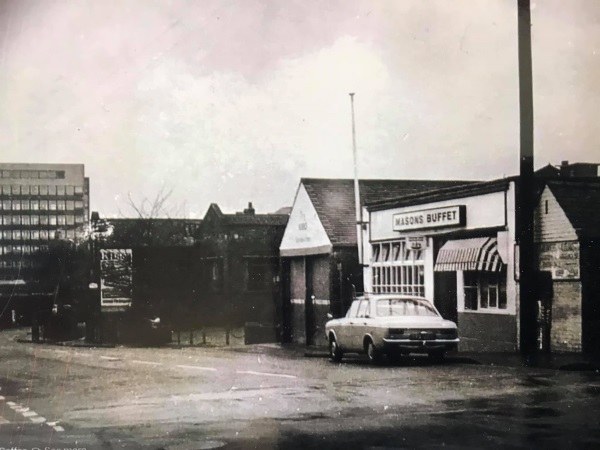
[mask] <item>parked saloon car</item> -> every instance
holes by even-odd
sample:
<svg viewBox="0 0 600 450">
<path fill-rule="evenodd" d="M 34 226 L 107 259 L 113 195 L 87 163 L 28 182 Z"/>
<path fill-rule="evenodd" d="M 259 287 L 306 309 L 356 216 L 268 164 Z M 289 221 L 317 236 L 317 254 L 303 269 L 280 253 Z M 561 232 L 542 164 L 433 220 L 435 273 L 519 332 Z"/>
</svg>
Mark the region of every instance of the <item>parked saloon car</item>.
<svg viewBox="0 0 600 450">
<path fill-rule="evenodd" d="M 398 359 L 400 355 L 412 353 L 425 353 L 434 358 L 442 358 L 448 350 L 455 349 L 459 341 L 456 324 L 452 321 L 444 320 L 436 309 L 427 299 L 389 294 L 370 295 L 354 300 L 345 317 L 328 321 L 326 325 L 326 333 L 329 344 L 329 352 L 332 360 L 340 361 L 345 353 L 366 353 L 372 362 L 379 362 L 385 354 L 391 359 Z"/>
</svg>

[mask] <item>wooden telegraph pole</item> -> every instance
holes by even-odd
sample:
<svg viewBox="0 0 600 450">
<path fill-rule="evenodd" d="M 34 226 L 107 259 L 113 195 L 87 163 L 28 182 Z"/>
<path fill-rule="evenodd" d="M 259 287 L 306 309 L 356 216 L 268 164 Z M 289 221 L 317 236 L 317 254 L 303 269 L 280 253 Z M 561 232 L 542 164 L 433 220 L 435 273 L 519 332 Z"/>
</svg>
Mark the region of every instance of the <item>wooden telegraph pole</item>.
<svg viewBox="0 0 600 450">
<path fill-rule="evenodd" d="M 534 172 L 534 128 L 532 70 L 531 23 L 530 0 L 518 0 L 518 50 L 519 72 L 520 140 L 520 173 L 517 191 L 517 236 L 519 251 L 519 274 L 520 350 L 528 365 L 534 364 L 537 351 L 537 325 L 535 267 L 533 233 L 533 215 L 535 191 Z"/>
</svg>

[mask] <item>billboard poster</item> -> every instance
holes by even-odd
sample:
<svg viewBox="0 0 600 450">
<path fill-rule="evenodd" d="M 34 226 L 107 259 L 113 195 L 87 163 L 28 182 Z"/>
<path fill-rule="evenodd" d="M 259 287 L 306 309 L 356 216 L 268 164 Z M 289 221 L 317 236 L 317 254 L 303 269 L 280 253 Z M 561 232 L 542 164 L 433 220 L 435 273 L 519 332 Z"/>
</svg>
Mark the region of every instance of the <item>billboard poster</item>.
<svg viewBox="0 0 600 450">
<path fill-rule="evenodd" d="M 132 288 L 133 284 L 132 273 L 132 249 L 102 249 L 100 265 L 101 269 L 101 305 L 102 311 L 123 311 L 131 307 L 132 299 Z"/>
</svg>

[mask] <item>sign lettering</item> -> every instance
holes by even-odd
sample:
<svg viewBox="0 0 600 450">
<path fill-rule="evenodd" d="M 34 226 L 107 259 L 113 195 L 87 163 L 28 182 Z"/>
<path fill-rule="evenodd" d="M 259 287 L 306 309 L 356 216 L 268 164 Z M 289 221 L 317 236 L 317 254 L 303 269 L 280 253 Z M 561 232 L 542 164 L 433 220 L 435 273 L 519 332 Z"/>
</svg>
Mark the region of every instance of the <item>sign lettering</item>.
<svg viewBox="0 0 600 450">
<path fill-rule="evenodd" d="M 460 226 L 465 225 L 466 213 L 466 207 L 462 205 L 430 209 L 396 214 L 393 215 L 393 231 L 402 231 L 429 228 L 439 228 L 453 226 Z"/>
</svg>

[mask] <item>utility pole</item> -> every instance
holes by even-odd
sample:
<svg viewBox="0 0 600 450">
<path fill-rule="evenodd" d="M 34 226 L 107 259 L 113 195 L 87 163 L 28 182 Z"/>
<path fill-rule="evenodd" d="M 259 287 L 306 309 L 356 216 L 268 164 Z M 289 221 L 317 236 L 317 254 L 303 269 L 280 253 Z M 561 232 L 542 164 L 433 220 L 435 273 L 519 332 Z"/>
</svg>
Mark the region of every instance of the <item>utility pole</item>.
<svg viewBox="0 0 600 450">
<path fill-rule="evenodd" d="M 533 216 L 535 189 L 534 170 L 534 125 L 532 71 L 531 20 L 530 0 L 518 0 L 518 45 L 519 79 L 520 133 L 520 173 L 517 191 L 517 235 L 519 250 L 519 274 L 520 350 L 528 365 L 534 364 L 537 351 L 537 317 L 536 306 L 537 300 L 536 291 L 533 224 Z"/>
</svg>

